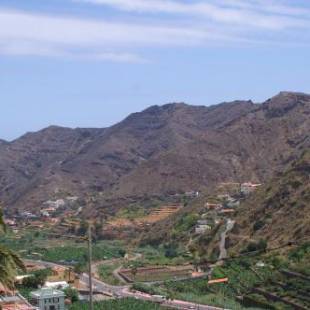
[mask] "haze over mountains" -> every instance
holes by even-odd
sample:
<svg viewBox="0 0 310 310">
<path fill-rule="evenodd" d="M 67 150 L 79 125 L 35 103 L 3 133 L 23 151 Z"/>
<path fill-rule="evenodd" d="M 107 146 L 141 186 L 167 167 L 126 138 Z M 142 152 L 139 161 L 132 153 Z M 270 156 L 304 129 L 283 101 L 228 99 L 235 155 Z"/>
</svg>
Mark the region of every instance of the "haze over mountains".
<svg viewBox="0 0 310 310">
<path fill-rule="evenodd" d="M 34 133 L 28 133 L 13 142 L 0 141 L 0 199 L 5 207 L 23 209 L 36 207 L 59 192 L 81 196 L 91 193 L 98 193 L 114 199 L 155 195 L 163 195 L 201 189 L 212 186 L 223 181 L 241 181 L 266 182 L 300 156 L 303 151 L 309 148 L 310 116 L 310 95 L 298 93 L 283 92 L 261 104 L 255 104 L 250 101 L 236 101 L 208 107 L 177 103 L 151 107 L 139 113 L 132 114 L 121 122 L 111 127 L 102 129 L 73 129 L 53 126 Z"/>
</svg>

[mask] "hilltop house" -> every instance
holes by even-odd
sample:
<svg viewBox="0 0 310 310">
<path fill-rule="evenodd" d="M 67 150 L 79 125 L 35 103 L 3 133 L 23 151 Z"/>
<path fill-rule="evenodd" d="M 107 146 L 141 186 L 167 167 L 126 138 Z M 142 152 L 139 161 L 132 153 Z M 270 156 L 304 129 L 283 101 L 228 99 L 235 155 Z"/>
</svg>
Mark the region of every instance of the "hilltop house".
<svg viewBox="0 0 310 310">
<path fill-rule="evenodd" d="M 45 217 L 49 217 L 51 214 L 55 213 L 57 209 L 54 207 L 45 207 L 47 208 L 43 208 L 40 210 L 41 216 Z"/>
<path fill-rule="evenodd" d="M 209 210 L 217 210 L 222 208 L 222 204 L 215 203 L 211 203 L 207 202 L 205 205 L 205 207 Z"/>
<path fill-rule="evenodd" d="M 224 204 L 225 208 L 236 208 L 240 206 L 240 202 L 239 200 L 234 198 L 229 198 L 231 199 L 227 199 L 227 200 Z"/>
<path fill-rule="evenodd" d="M 207 220 L 198 220 L 196 224 L 195 231 L 196 234 L 203 234 L 205 231 L 210 230 L 213 228 L 209 225 Z"/>
<path fill-rule="evenodd" d="M 197 191 L 188 191 L 183 194 L 187 197 L 188 197 L 195 198 L 193 197 L 198 197 L 199 196 L 199 192 Z"/>
<path fill-rule="evenodd" d="M 262 185 L 260 184 L 256 184 L 249 182 L 247 183 L 242 183 L 241 186 L 241 193 L 245 195 L 247 195 L 254 191 L 260 186 Z"/>
<path fill-rule="evenodd" d="M 21 213 L 20 216 L 22 219 L 33 219 L 37 218 L 37 216 L 31 212 L 27 211 L 25 211 Z"/>
<path fill-rule="evenodd" d="M 223 209 L 218 212 L 221 214 L 228 214 L 233 213 L 237 210 L 233 209 Z"/>
<path fill-rule="evenodd" d="M 55 207 L 53 208 L 58 209 L 59 207 L 63 207 L 67 204 L 66 203 L 64 199 L 59 199 L 55 201 L 49 200 L 45 202 L 44 201 L 44 205 L 46 205 L 50 207 Z"/>
<path fill-rule="evenodd" d="M 6 219 L 4 220 L 6 225 L 11 227 L 15 227 L 16 225 L 16 221 L 13 219 Z"/>
</svg>

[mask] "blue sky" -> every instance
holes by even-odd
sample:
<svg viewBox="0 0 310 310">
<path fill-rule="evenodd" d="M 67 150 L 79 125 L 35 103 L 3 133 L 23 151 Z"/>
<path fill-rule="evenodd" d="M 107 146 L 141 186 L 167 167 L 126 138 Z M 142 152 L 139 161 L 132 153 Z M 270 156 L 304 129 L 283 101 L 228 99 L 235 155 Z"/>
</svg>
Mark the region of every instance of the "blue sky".
<svg viewBox="0 0 310 310">
<path fill-rule="evenodd" d="M 179 101 L 192 104 L 207 105 L 238 99 L 251 99 L 259 103 L 282 90 L 310 92 L 310 1 L 290 0 L 144 0 L 0 0 L 0 91 L 1 97 L 0 138 L 11 140 L 28 131 L 34 131 L 52 124 L 74 127 L 105 127 L 119 121 L 132 112 L 139 111 L 151 105 Z"/>
</svg>

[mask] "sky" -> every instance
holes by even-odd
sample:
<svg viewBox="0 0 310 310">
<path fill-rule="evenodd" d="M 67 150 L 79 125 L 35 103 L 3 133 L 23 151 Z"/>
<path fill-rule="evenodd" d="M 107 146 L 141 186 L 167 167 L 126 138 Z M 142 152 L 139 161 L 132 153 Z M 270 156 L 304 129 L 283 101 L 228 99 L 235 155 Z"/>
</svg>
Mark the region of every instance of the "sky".
<svg viewBox="0 0 310 310">
<path fill-rule="evenodd" d="M 101 0 L 0 0 L 0 139 L 12 140 L 29 131 L 35 131 L 50 125 L 73 127 L 107 127 L 123 119 L 130 113 L 143 110 L 151 105 L 160 105 L 172 102 L 184 102 L 197 105 L 208 105 L 239 99 L 250 99 L 256 102 L 261 102 L 284 90 L 310 93 L 310 0 Z"/>
</svg>

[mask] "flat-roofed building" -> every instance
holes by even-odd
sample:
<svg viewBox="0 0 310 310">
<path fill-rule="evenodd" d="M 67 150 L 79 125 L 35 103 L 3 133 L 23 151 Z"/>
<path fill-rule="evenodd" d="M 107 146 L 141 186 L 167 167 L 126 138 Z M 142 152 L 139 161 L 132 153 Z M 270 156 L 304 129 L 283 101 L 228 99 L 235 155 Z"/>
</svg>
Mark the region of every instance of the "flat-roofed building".
<svg viewBox="0 0 310 310">
<path fill-rule="evenodd" d="M 30 295 L 32 302 L 32 304 L 39 308 L 41 310 L 64 310 L 65 308 L 65 296 L 64 292 L 61 291 L 56 289 L 50 288 L 43 288 L 36 291 L 31 292 Z"/>
</svg>

